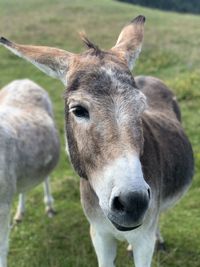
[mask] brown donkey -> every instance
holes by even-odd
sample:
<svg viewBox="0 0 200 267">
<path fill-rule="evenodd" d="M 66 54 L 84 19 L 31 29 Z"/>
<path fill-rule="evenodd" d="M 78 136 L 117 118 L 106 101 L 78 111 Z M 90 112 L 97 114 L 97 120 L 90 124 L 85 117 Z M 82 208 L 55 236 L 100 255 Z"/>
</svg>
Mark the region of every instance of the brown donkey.
<svg viewBox="0 0 200 267">
<path fill-rule="evenodd" d="M 116 239 L 125 240 L 133 246 L 135 267 L 150 267 L 157 233 L 159 216 L 162 211 L 176 203 L 189 187 L 193 173 L 193 156 L 191 146 L 181 126 L 179 107 L 172 92 L 158 79 L 151 77 L 138 77 L 134 79 L 130 71 L 141 49 L 145 20 L 144 16 L 139 16 L 122 30 L 115 46 L 108 51 L 101 50 L 84 36 L 83 39 L 88 48 L 86 52 L 78 55 L 54 48 L 34 46 L 18 45 L 1 37 L 0 41 L 3 45 L 14 53 L 28 60 L 49 75 L 60 79 L 66 87 L 65 98 L 65 113 L 67 150 L 74 168 L 81 178 L 81 200 L 86 215 L 91 225 L 91 237 L 98 259 L 99 267 L 113 267 L 116 254 Z"/>
</svg>

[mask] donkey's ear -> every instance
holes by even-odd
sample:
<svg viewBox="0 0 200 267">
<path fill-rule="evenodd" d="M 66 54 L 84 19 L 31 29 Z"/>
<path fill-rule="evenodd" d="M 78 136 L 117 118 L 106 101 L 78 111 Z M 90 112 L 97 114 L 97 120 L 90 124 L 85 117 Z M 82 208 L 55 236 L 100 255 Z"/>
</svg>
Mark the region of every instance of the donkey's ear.
<svg viewBox="0 0 200 267">
<path fill-rule="evenodd" d="M 48 75 L 52 77 L 60 79 L 66 86 L 67 81 L 66 80 L 66 73 L 67 73 L 70 60 L 73 56 L 74 55 L 70 53 L 60 49 L 47 47 L 43 46 L 20 45 L 12 42 L 8 40 L 1 36 L 0 40 L 0 44 L 4 45 L 4 46 L 15 54 L 25 59 L 33 64 Z"/>
<path fill-rule="evenodd" d="M 142 42 L 143 41 L 144 29 L 145 17 L 140 15 L 131 21 L 131 23 L 124 27 L 121 32 L 119 36 L 116 44 L 111 50 L 116 53 L 120 56 L 124 58 L 127 62 L 129 69 L 132 69 L 137 58 L 138 57 L 141 50 Z"/>
</svg>

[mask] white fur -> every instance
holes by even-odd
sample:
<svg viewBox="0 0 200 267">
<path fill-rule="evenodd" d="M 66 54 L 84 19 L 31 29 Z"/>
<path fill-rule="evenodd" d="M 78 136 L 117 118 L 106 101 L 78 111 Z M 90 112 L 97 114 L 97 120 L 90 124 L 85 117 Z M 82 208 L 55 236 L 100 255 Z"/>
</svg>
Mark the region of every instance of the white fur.
<svg viewBox="0 0 200 267">
<path fill-rule="evenodd" d="M 112 198 L 120 194 L 120 193 L 144 190 L 145 189 L 147 190 L 149 187 L 145 181 L 143 175 L 139 158 L 136 154 L 134 155 L 127 153 L 127 154 L 116 159 L 111 163 L 105 167 L 104 167 L 102 171 L 97 172 L 91 175 L 91 183 L 93 188 L 97 195 L 99 200 L 99 204 L 106 216 L 111 208 L 111 202 Z M 105 186 L 106 183 L 106 188 Z"/>
<path fill-rule="evenodd" d="M 136 62 L 137 58 L 138 58 L 142 48 L 142 45 L 141 45 L 136 49 L 134 50 L 136 51 L 129 53 L 131 52 L 126 52 L 125 56 L 126 58 L 129 69 L 132 70 Z"/>
<path fill-rule="evenodd" d="M 116 255 L 116 250 L 117 246 L 115 238 L 112 235 L 108 234 L 103 235 L 98 232 L 98 230 L 97 230 L 91 226 L 90 227 L 90 233 L 91 239 L 97 255 L 98 261 L 98 266 L 101 267 L 105 267 L 109 266 L 110 267 L 114 267 L 114 262 Z"/>
<path fill-rule="evenodd" d="M 150 267 L 154 249 L 156 238 L 157 221 L 156 221 L 154 216 L 154 221 L 150 219 L 147 224 L 145 224 L 138 228 L 134 230 L 126 232 L 122 232 L 117 230 L 103 214 L 92 219 L 91 221 L 89 218 L 91 225 L 91 229 L 90 233 L 92 241 L 98 260 L 98 266 L 101 267 L 115 267 L 114 261 L 116 256 L 116 252 L 117 240 L 123 241 L 127 241 L 133 249 L 134 262 L 136 267 Z"/>
<path fill-rule="evenodd" d="M 14 219 L 16 222 L 20 222 L 23 218 L 25 211 L 25 195 L 26 194 L 23 193 L 19 194 L 19 196 L 18 205 L 16 213 L 14 217 Z"/>
<path fill-rule="evenodd" d="M 152 202 L 154 202 L 153 197 L 151 200 L 142 225 L 138 228 L 134 230 L 125 232 L 117 230 L 107 217 L 107 213 L 110 208 L 111 204 L 110 202 L 113 197 L 121 192 L 125 192 L 141 190 L 147 190 L 149 187 L 145 181 L 143 175 L 140 161 L 137 154 L 133 155 L 127 152 L 127 154 L 118 158 L 108 165 L 99 173 L 95 173 L 95 177 L 91 178 L 90 182 L 95 191 L 99 200 L 100 207 L 91 214 L 86 212 L 86 214 L 90 222 L 91 228 L 91 239 L 97 255 L 98 263 L 98 267 L 115 267 L 114 261 L 116 256 L 116 252 L 117 240 L 126 241 L 130 244 L 134 252 L 134 261 L 136 267 L 150 267 L 156 239 L 157 217 L 156 210 L 151 207 L 153 207 Z M 81 201 L 84 207 L 84 197 Z"/>
<path fill-rule="evenodd" d="M 46 208 L 46 212 L 49 213 L 47 212 L 52 212 L 53 210 L 53 206 L 54 200 L 52 195 L 51 190 L 50 184 L 49 177 L 47 177 L 44 182 L 43 184 L 44 192 L 44 201 Z"/>
</svg>

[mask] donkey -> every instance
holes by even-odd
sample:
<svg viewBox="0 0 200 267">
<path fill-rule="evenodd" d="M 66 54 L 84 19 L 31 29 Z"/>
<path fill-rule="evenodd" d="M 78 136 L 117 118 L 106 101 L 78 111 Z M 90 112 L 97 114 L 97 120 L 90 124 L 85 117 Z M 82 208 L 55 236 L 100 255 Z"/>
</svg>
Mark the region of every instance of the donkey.
<svg viewBox="0 0 200 267">
<path fill-rule="evenodd" d="M 46 91 L 30 80 L 27 79 L 23 80 L 15 80 L 0 90 L 0 146 L 1 150 L 0 155 L 0 267 L 7 267 L 8 237 L 9 233 L 10 213 L 11 205 L 15 194 L 20 194 L 22 198 L 25 192 L 37 185 L 46 179 L 46 189 L 49 189 L 48 176 L 58 162 L 60 149 L 58 133 L 54 123 L 52 105 L 49 97 Z M 46 201 L 51 206 L 51 199 L 50 191 L 46 192 Z M 18 208 L 18 212 L 22 212 L 22 209 Z"/>
<path fill-rule="evenodd" d="M 82 206 L 89 221 L 91 238 L 97 255 L 99 267 L 115 267 L 114 262 L 116 255 L 116 239 L 127 240 L 133 247 L 135 267 L 150 267 L 157 233 L 160 212 L 175 204 L 187 190 L 191 182 L 193 174 L 193 155 L 191 146 L 184 132 L 180 122 L 180 111 L 173 93 L 157 78 L 141 76 L 134 79 L 130 72 L 140 52 L 143 38 L 145 16 L 138 16 L 123 28 L 114 47 L 107 51 L 101 50 L 85 36 L 81 37 L 88 48 L 85 52 L 77 55 L 55 48 L 21 45 L 14 43 L 1 37 L 0 41 L 4 46 L 19 56 L 24 58 L 49 75 L 60 79 L 67 88 L 64 95 L 65 107 L 66 137 L 67 142 L 66 149 L 70 157 L 73 167 L 81 178 L 80 186 Z"/>
</svg>

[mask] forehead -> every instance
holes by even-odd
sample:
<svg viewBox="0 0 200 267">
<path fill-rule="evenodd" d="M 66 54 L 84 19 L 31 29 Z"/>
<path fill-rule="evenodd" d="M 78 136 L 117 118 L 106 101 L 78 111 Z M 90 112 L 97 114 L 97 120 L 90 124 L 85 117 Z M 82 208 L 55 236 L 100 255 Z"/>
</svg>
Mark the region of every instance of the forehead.
<svg viewBox="0 0 200 267">
<path fill-rule="evenodd" d="M 100 97 L 117 95 L 122 94 L 126 95 L 127 94 L 133 93 L 134 88 L 136 88 L 135 82 L 133 77 L 126 65 L 115 57 L 111 55 L 105 53 L 105 55 L 101 55 L 99 56 L 87 54 L 77 59 L 70 72 L 68 78 L 68 84 L 66 92 L 67 96 L 76 94 L 76 92 L 84 92 L 93 96 Z"/>
</svg>

